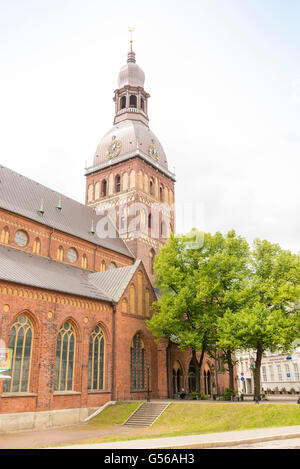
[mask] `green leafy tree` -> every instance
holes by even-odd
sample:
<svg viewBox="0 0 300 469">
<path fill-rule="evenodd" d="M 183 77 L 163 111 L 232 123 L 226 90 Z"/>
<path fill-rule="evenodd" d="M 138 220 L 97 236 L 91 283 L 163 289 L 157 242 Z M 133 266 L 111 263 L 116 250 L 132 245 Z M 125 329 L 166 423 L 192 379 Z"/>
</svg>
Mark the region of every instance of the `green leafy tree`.
<svg viewBox="0 0 300 469">
<path fill-rule="evenodd" d="M 229 307 L 226 313 L 218 318 L 218 337 L 217 344 L 219 348 L 247 350 L 252 349 L 255 353 L 255 362 L 253 366 L 255 398 L 260 399 L 260 381 L 261 363 L 264 351 L 274 352 L 280 349 L 283 353 L 290 350 L 295 340 L 300 337 L 300 307 L 300 257 L 288 251 L 284 251 L 276 244 L 265 241 L 256 240 L 251 254 L 249 276 L 245 279 L 244 288 L 227 293 L 228 304 L 234 304 L 234 308 Z"/>
<path fill-rule="evenodd" d="M 148 323 L 148 327 L 154 336 L 161 338 L 167 338 L 176 343 L 180 349 L 190 349 L 192 353 L 192 361 L 194 365 L 196 378 L 196 392 L 201 393 L 201 369 L 205 353 L 212 354 L 217 338 L 217 318 L 225 313 L 228 309 L 227 292 L 237 288 L 246 275 L 249 252 L 249 246 L 243 238 L 237 237 L 233 230 L 224 236 L 220 233 L 204 235 L 203 244 L 191 242 L 191 235 L 179 237 L 172 235 L 155 260 L 155 284 L 161 292 L 161 298 L 153 305 L 154 315 Z M 225 351 L 227 357 L 232 378 L 231 386 L 233 390 L 233 362 L 231 361 L 232 349 L 227 347 Z"/>
</svg>

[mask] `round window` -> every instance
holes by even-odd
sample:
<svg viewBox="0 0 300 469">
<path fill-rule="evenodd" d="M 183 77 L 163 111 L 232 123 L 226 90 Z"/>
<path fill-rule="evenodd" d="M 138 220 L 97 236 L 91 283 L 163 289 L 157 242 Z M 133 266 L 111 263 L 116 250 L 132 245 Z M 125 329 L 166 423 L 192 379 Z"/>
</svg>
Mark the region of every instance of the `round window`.
<svg viewBox="0 0 300 469">
<path fill-rule="evenodd" d="M 72 248 L 68 250 L 67 257 L 70 262 L 75 263 L 77 260 L 77 253 L 75 249 Z"/>
<path fill-rule="evenodd" d="M 23 231 L 17 231 L 15 237 L 15 241 L 18 246 L 22 247 L 26 246 L 28 242 L 28 238 L 27 234 Z"/>
</svg>

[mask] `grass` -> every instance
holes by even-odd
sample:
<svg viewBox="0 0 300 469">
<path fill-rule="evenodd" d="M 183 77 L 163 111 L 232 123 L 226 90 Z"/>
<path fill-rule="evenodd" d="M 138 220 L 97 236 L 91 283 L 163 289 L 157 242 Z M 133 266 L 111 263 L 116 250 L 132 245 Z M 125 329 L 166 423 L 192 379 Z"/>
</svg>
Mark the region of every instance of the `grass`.
<svg viewBox="0 0 300 469">
<path fill-rule="evenodd" d="M 126 436 L 122 433 L 87 441 L 84 443 L 96 443 L 149 438 L 213 433 L 234 431 L 250 429 L 300 425 L 300 406 L 292 405 L 260 404 L 262 405 L 228 403 L 224 404 L 171 404 L 153 426 L 145 429 L 141 428 Z M 117 405 L 106 409 L 90 423 L 98 428 L 108 428 L 109 425 L 117 425 L 123 423 L 136 408 L 140 403 L 123 404 L 121 403 Z"/>
<path fill-rule="evenodd" d="M 96 427 L 100 429 L 105 429 L 117 425 L 122 425 L 136 409 L 137 407 L 141 405 L 141 402 L 134 402 L 130 403 L 118 403 L 115 405 L 108 407 L 97 416 L 89 422 L 89 425 Z"/>
</svg>

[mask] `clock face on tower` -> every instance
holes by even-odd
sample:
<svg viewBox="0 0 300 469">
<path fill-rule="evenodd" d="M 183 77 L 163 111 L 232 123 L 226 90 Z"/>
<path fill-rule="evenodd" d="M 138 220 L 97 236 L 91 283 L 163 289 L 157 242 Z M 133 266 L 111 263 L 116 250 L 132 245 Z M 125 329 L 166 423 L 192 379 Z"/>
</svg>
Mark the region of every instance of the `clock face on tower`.
<svg viewBox="0 0 300 469">
<path fill-rule="evenodd" d="M 157 150 L 155 146 L 156 145 L 150 145 L 148 149 L 148 152 L 149 156 L 156 160 L 158 160 L 159 155 Z"/>
<path fill-rule="evenodd" d="M 118 156 L 120 152 L 121 148 L 121 142 L 118 140 L 113 140 L 115 141 L 111 142 L 107 148 L 106 153 L 108 157 L 108 158 L 112 158 Z"/>
</svg>

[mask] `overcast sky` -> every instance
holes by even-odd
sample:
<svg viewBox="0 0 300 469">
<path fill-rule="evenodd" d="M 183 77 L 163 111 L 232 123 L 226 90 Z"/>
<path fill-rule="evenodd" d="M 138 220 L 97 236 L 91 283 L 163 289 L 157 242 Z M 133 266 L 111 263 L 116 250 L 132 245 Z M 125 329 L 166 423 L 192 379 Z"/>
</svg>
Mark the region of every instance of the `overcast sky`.
<svg viewBox="0 0 300 469">
<path fill-rule="evenodd" d="M 149 104 L 150 127 L 164 146 L 170 169 L 176 168 L 177 232 L 187 231 L 193 226 L 212 232 L 234 229 L 250 241 L 257 237 L 279 243 L 284 248 L 299 252 L 300 210 L 299 206 L 300 192 L 300 59 L 300 4 L 299 0 L 130 0 L 0 0 L 0 140 L 1 164 L 82 202 L 85 194 L 84 162 L 91 166 L 96 148 L 103 135 L 112 127 L 114 113 L 113 92 L 116 88 L 119 69 L 126 62 L 129 45 L 128 26 L 135 26 L 134 47 L 138 63 L 146 74 L 145 89 L 152 95 Z M 201 214 L 198 218 L 189 216 L 191 208 Z"/>
</svg>

